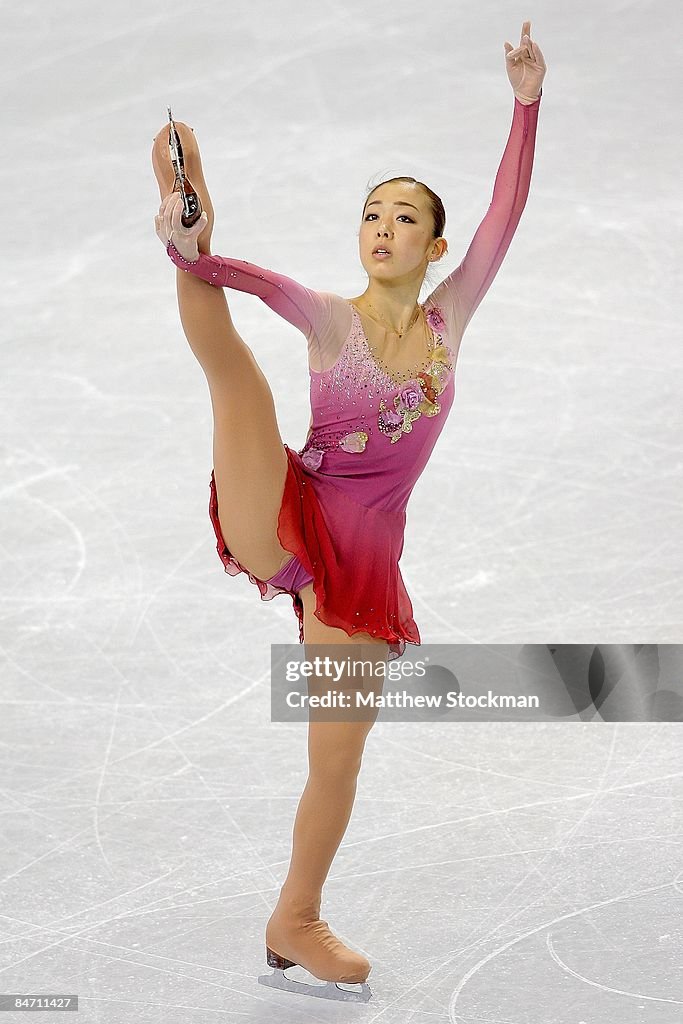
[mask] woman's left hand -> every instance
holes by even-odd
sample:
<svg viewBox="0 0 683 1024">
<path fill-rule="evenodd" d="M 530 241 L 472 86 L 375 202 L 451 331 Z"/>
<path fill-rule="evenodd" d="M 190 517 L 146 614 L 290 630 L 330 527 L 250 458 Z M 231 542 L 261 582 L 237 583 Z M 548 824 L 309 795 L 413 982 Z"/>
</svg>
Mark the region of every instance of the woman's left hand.
<svg viewBox="0 0 683 1024">
<path fill-rule="evenodd" d="M 508 41 L 504 44 L 506 55 L 506 67 L 509 79 L 517 98 L 522 102 L 528 104 L 534 102 L 539 96 L 547 68 L 540 47 L 530 38 L 531 22 L 527 21 L 522 26 L 520 47 L 514 49 Z"/>
</svg>

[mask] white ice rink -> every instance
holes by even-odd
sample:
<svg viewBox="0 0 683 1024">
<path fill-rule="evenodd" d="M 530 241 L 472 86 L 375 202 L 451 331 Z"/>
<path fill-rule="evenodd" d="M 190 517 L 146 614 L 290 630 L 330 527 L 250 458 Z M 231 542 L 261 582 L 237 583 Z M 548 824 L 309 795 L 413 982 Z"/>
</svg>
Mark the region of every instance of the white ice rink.
<svg viewBox="0 0 683 1024">
<path fill-rule="evenodd" d="M 264 928 L 288 868 L 293 817 L 306 779 L 306 725 L 270 719 L 270 644 L 296 643 L 299 629 L 288 595 L 262 604 L 256 586 L 223 573 L 208 513 L 212 421 L 208 387 L 179 324 L 173 267 L 153 229 L 159 202 L 149 151 L 168 113 L 195 128 L 216 213 L 212 250 L 277 270 L 315 289 L 356 296 L 366 288 L 356 237 L 367 186 L 399 173 L 425 180 L 445 201 L 449 250 L 431 286 L 457 267 L 488 206 L 514 110 L 504 51 L 528 18 L 547 62 L 529 201 L 504 263 L 466 332 L 458 358 L 454 409 L 410 501 L 402 570 L 424 644 L 675 644 L 683 642 L 681 349 L 681 18 L 679 4 L 607 0 L 603 3 L 311 0 L 292 2 L 26 3 L 2 5 L 2 168 L 0 711 L 2 822 L 0 829 L 0 993 L 78 993 L 81 1024 L 244 1024 L 360 1021 L 387 1024 L 681 1024 L 683 1016 L 682 728 L 670 721 L 379 723 L 368 739 L 354 813 L 324 889 L 323 916 L 340 937 L 372 960 L 372 1001 L 357 1007 L 268 990 L 255 981 L 265 970 Z M 300 449 L 309 420 L 306 339 L 253 296 L 230 292 L 232 316 L 272 385 L 283 441 Z"/>
</svg>

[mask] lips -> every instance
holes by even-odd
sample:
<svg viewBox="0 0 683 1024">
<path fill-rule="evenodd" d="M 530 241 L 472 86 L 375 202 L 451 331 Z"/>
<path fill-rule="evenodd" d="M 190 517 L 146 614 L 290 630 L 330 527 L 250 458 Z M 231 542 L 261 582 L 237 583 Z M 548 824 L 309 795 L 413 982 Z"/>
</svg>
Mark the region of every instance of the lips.
<svg viewBox="0 0 683 1024">
<path fill-rule="evenodd" d="M 391 252 L 383 247 L 379 246 L 381 247 L 376 247 L 373 251 L 373 255 L 382 254 L 391 255 Z"/>
</svg>

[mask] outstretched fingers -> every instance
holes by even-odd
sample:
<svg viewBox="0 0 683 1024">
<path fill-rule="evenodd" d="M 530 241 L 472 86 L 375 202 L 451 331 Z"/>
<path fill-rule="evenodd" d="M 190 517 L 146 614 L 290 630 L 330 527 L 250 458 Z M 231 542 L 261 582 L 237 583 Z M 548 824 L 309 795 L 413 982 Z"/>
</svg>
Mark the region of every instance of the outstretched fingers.
<svg viewBox="0 0 683 1024">
<path fill-rule="evenodd" d="M 534 59 L 534 44 L 531 39 L 531 21 L 525 21 L 522 26 L 520 38 L 520 45 L 516 48 L 514 48 L 507 52 L 507 58 L 517 59 L 519 56 Z"/>
<path fill-rule="evenodd" d="M 512 44 L 506 43 L 506 58 L 513 60 L 521 59 L 529 61 L 533 63 L 543 70 L 547 70 L 543 54 L 539 46 L 531 38 L 531 21 L 523 22 L 520 45 L 516 48 L 507 49 Z"/>
</svg>

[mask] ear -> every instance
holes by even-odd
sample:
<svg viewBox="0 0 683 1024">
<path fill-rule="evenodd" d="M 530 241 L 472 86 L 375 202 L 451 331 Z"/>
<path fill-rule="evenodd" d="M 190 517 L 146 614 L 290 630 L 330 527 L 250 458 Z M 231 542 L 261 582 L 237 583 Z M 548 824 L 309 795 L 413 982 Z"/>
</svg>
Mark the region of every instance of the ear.
<svg viewBox="0 0 683 1024">
<path fill-rule="evenodd" d="M 440 260 L 448 251 L 448 243 L 444 237 L 439 238 L 434 240 L 431 259 L 434 261 Z"/>
</svg>

